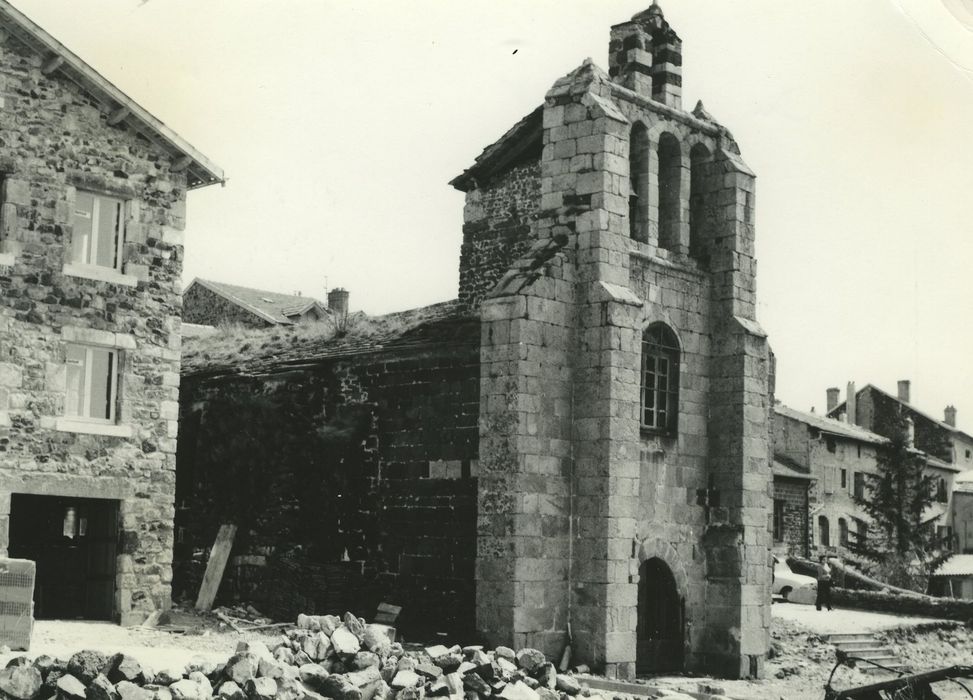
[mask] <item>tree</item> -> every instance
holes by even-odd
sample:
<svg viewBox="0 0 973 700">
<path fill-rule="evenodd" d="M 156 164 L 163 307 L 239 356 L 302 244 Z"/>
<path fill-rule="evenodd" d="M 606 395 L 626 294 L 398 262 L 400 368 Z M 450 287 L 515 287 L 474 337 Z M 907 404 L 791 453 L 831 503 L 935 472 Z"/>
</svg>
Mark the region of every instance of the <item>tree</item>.
<svg viewBox="0 0 973 700">
<path fill-rule="evenodd" d="M 926 472 L 926 454 L 916 450 L 912 444 L 908 419 L 900 410 L 887 415 L 877 431 L 888 438 L 888 442 L 878 448 L 877 473 L 866 477 L 865 492 L 854 499 L 870 517 L 867 540 L 856 536 L 851 545 L 852 551 L 875 564 L 875 574 L 892 585 L 924 591 L 929 574 L 950 555 L 937 533 L 936 518 L 924 518 L 936 501 L 937 479 Z"/>
</svg>

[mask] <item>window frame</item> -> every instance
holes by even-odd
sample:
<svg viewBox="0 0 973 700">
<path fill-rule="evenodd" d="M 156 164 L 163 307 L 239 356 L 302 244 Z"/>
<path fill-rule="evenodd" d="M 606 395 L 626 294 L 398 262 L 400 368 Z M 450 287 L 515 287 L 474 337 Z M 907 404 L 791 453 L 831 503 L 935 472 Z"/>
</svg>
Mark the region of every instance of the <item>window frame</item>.
<svg viewBox="0 0 973 700">
<path fill-rule="evenodd" d="M 120 382 L 120 370 L 123 352 L 120 348 L 94 344 L 71 341 L 65 343 L 65 400 L 63 416 L 66 420 L 103 425 L 118 425 Z M 109 381 L 107 405 L 109 415 L 105 418 L 90 415 L 91 388 L 94 380 L 93 364 L 95 352 L 105 352 L 109 355 L 108 381 Z M 68 397 L 70 393 L 68 386 L 71 361 L 68 356 L 71 347 L 84 350 L 83 384 L 78 396 L 78 403 L 82 408 L 82 414 L 69 413 Z"/>
<path fill-rule="evenodd" d="M 674 331 L 666 323 L 657 322 L 649 325 L 643 332 L 641 342 L 640 409 L 639 421 L 642 432 L 654 435 L 673 437 L 678 434 L 679 399 L 680 391 L 681 349 Z M 652 376 L 654 380 L 651 392 L 648 386 L 650 372 L 648 360 L 653 360 Z M 665 374 L 659 373 L 660 361 L 664 361 L 667 368 Z M 647 422 L 646 417 L 651 414 L 651 422 Z M 660 407 L 661 402 L 665 404 L 664 409 Z M 666 386 L 661 386 L 663 378 Z M 658 332 L 657 338 L 652 336 Z"/>
<path fill-rule="evenodd" d="M 121 273 L 124 265 L 124 251 L 127 229 L 126 223 L 129 200 L 115 195 L 84 189 L 77 189 L 72 214 L 72 238 L 68 256 L 70 265 L 89 267 L 115 271 Z M 115 204 L 117 215 L 114 228 L 116 239 L 113 246 L 114 256 L 113 264 L 107 265 L 96 261 L 99 250 L 100 223 L 102 216 L 102 204 L 107 201 Z M 78 213 L 77 196 L 82 194 L 92 197 L 92 209 L 90 215 L 90 231 L 81 260 L 75 255 L 78 244 L 78 228 L 76 222 Z"/>
</svg>

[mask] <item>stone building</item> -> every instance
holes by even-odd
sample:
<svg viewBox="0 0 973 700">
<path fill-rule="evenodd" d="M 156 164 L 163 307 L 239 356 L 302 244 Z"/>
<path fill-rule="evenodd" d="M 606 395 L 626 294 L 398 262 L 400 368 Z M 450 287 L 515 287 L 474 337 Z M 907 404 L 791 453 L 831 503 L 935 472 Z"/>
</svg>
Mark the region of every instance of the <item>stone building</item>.
<svg viewBox="0 0 973 700">
<path fill-rule="evenodd" d="M 959 473 L 973 468 L 973 436 L 958 427 L 956 407 L 946 406 L 943 421 L 911 404 L 911 381 L 898 381 L 897 394 L 893 395 L 871 384 L 856 391 L 854 383 L 849 383 L 845 401 L 839 402 L 841 392 L 836 387 L 827 390 L 828 415 L 884 436 L 888 434 L 889 417 L 896 414 L 906 416 L 913 448 L 924 455 L 927 472 L 936 479 L 936 503 L 926 515 L 926 520 L 937 519 L 937 529 L 944 542 L 955 544 L 955 530 L 951 505 L 955 478 Z"/>
<path fill-rule="evenodd" d="M 183 322 L 211 326 L 233 324 L 249 327 L 262 327 L 310 323 L 325 320 L 329 315 L 329 310 L 316 299 L 298 294 L 284 294 L 196 278 L 183 292 Z M 329 292 L 329 305 L 334 309 L 337 304 L 340 313 L 347 315 L 348 293 L 340 288 Z"/>
<path fill-rule="evenodd" d="M 0 553 L 37 560 L 36 613 L 39 617 L 84 617 L 140 624 L 150 612 L 168 607 L 170 600 L 180 347 L 181 276 L 186 191 L 223 180 L 221 170 L 6 1 L 0 0 L 0 177 L 3 183 L 0 216 Z"/>
<path fill-rule="evenodd" d="M 346 445 L 367 467 L 331 492 L 398 490 L 430 494 L 450 480 L 471 485 L 475 508 L 442 513 L 435 526 L 407 523 L 420 534 L 453 533 L 475 553 L 475 568 L 442 559 L 449 542 L 420 541 L 404 560 L 388 538 L 397 534 L 381 515 L 318 504 L 316 526 L 331 516 L 342 521 L 329 532 L 334 552 L 362 558 L 358 571 L 412 576 L 409 600 L 426 585 L 443 589 L 449 576 L 468 577 L 468 624 L 487 642 L 536 647 L 558 659 L 571 635 L 574 659 L 621 678 L 647 672 L 688 669 L 735 677 L 760 675 L 769 640 L 771 486 L 770 425 L 772 362 L 766 338 L 755 318 L 754 181 L 731 134 L 699 104 L 689 112 L 681 104 L 682 43 L 655 5 L 611 29 L 608 73 L 588 61 L 555 82 L 540 105 L 488 148 L 451 185 L 466 193 L 458 301 L 448 320 L 415 324 L 382 340 L 379 332 L 281 347 L 257 334 L 242 357 L 216 351 L 217 339 L 201 339 L 181 396 L 183 415 L 201 414 L 198 443 L 213 451 L 234 429 L 212 425 L 214 395 L 243 396 L 231 383 L 248 383 L 251 396 L 283 391 L 270 405 L 287 406 L 288 382 L 314 381 L 313 404 L 325 425 L 353 406 L 361 407 L 363 432 Z M 272 528 L 250 525 L 255 534 L 243 557 L 271 555 L 256 539 Z M 293 482 L 273 485 L 294 502 L 300 495 Z M 426 584 L 416 578 L 421 551 L 426 551 Z M 300 422 L 285 425 L 285 441 L 301 432 Z M 197 467 L 194 479 L 214 482 L 214 476 Z M 185 509 L 187 532 L 200 509 Z"/>
<path fill-rule="evenodd" d="M 774 434 L 775 471 L 774 476 L 774 549 L 776 553 L 808 557 L 824 553 L 847 555 L 849 543 L 855 543 L 857 537 L 867 536 L 868 515 L 855 500 L 855 495 L 864 495 L 867 476 L 877 473 L 877 450 L 887 439 L 858 426 L 812 413 L 807 413 L 779 404 L 775 407 Z"/>
</svg>

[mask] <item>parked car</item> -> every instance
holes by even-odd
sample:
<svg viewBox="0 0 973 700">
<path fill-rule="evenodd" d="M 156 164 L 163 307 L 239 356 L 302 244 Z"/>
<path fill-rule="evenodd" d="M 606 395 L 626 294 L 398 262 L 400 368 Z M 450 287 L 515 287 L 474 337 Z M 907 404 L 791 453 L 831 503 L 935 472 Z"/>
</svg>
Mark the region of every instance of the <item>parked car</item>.
<svg viewBox="0 0 973 700">
<path fill-rule="evenodd" d="M 785 601 L 790 599 L 792 592 L 801 590 L 802 595 L 798 596 L 798 602 L 813 602 L 816 595 L 817 581 L 814 577 L 794 573 L 785 561 L 774 556 L 774 578 L 772 592 L 781 596 Z"/>
</svg>

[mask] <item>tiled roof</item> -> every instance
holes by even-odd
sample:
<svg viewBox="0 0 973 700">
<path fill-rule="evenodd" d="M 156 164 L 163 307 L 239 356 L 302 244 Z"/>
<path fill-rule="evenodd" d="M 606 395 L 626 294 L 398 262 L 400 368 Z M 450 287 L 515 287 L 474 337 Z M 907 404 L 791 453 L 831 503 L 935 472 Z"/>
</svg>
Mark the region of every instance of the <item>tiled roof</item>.
<svg viewBox="0 0 973 700">
<path fill-rule="evenodd" d="M 31 49 L 41 55 L 53 71 L 76 84 L 97 102 L 117 115 L 119 124 L 124 124 L 153 142 L 163 147 L 185 169 L 189 189 L 225 181 L 224 172 L 171 129 L 125 94 L 52 36 L 5 0 L 0 0 L 0 22 L 5 30 Z"/>
<path fill-rule="evenodd" d="M 482 153 L 476 157 L 475 163 L 448 183 L 458 190 L 466 192 L 477 187 L 477 181 L 482 182 L 525 159 L 539 156 L 542 143 L 543 127 L 542 123 L 543 105 L 541 105 L 514 125 L 497 141 L 484 149 Z"/>
<path fill-rule="evenodd" d="M 834 435 L 871 444 L 883 444 L 887 442 L 886 438 L 856 425 L 851 424 L 816 414 L 799 411 L 782 404 L 777 404 L 774 411 L 779 415 L 804 423 L 821 431 Z"/>
<path fill-rule="evenodd" d="M 911 411 L 935 423 L 940 427 L 952 433 L 958 433 L 973 441 L 973 436 L 955 426 L 952 426 L 940 419 L 920 409 L 916 408 L 913 404 L 903 401 L 897 396 L 869 383 L 856 392 L 857 397 L 869 388 L 897 402 Z M 843 401 L 828 413 L 831 415 L 836 415 L 845 407 L 846 401 Z"/>
<path fill-rule="evenodd" d="M 318 328 L 319 324 L 306 328 L 296 326 L 249 330 L 240 336 L 228 339 L 216 336 L 194 338 L 183 346 L 182 369 L 184 375 L 245 375 L 270 373 L 276 370 L 300 368 L 331 360 L 384 351 L 419 350 L 423 348 L 479 344 L 480 320 L 458 301 L 454 300 L 375 318 L 359 317 L 346 335 L 336 335 L 332 328 Z"/>
<path fill-rule="evenodd" d="M 954 554 L 942 564 L 932 575 L 933 577 L 944 576 L 973 576 L 973 554 Z"/>
<path fill-rule="evenodd" d="M 290 294 L 285 294 L 196 278 L 190 286 L 198 284 L 257 315 L 270 323 L 286 325 L 294 323 L 290 317 L 302 314 L 316 304 L 323 314 L 327 312 L 326 307 L 316 298 Z"/>
</svg>

